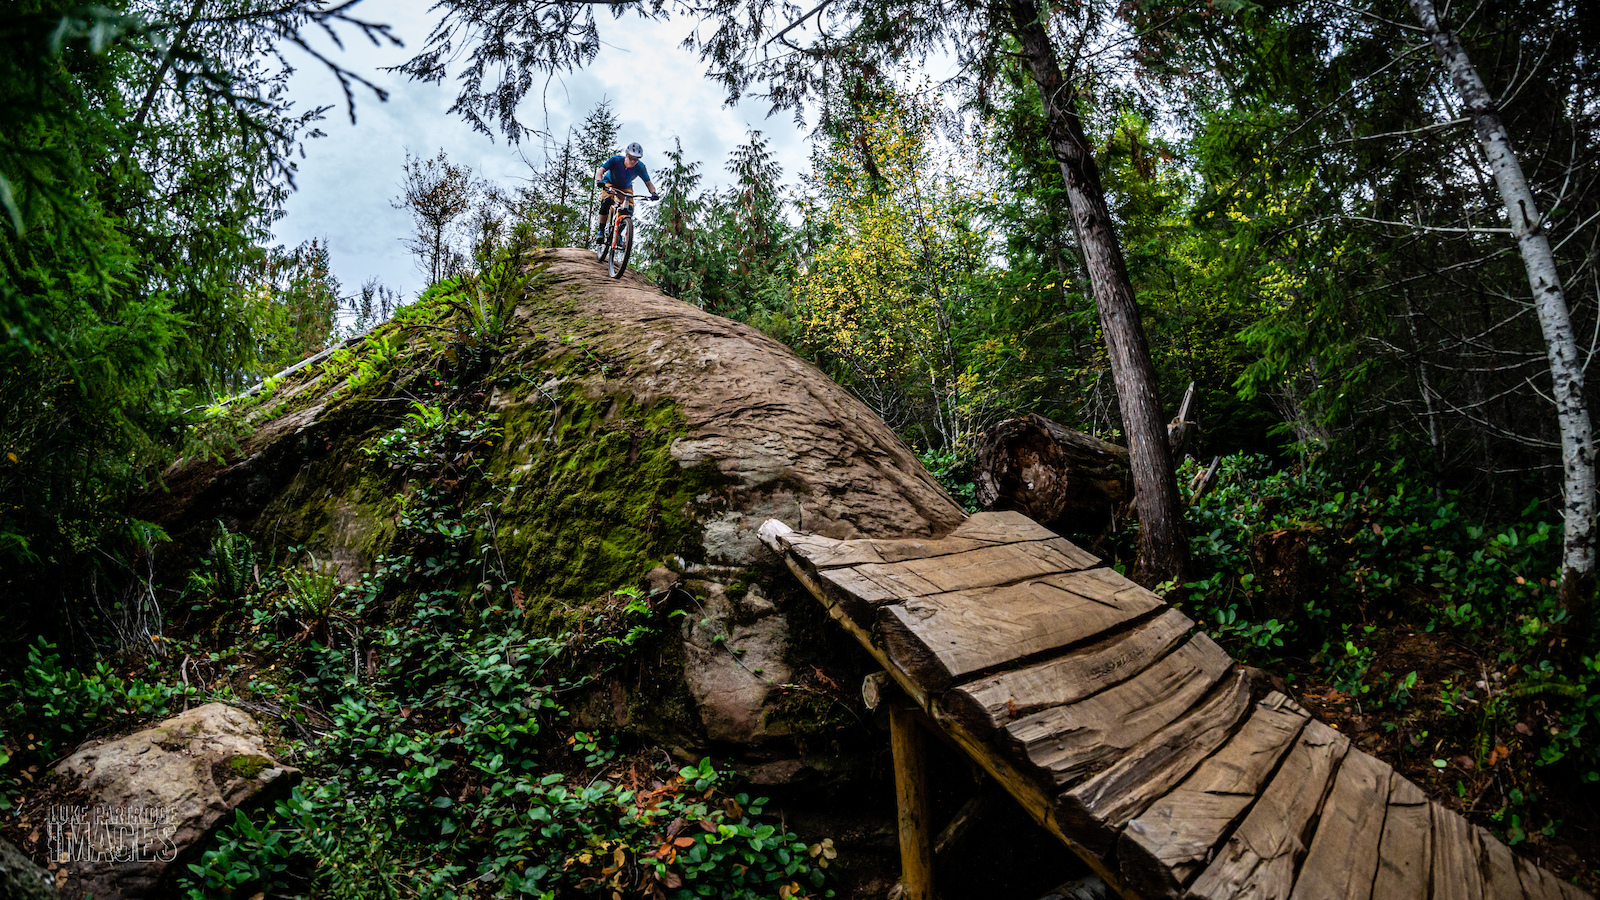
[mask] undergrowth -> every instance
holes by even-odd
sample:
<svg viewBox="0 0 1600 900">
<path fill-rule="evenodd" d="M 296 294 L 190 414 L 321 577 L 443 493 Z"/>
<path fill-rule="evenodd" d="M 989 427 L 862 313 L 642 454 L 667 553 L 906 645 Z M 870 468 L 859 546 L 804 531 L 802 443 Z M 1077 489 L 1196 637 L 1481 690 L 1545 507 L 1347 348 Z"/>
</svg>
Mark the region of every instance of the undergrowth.
<svg viewBox="0 0 1600 900">
<path fill-rule="evenodd" d="M 1403 465 L 1375 466 L 1355 479 L 1337 477 L 1313 464 L 1275 470 L 1263 457 L 1224 458 L 1216 487 L 1187 510 L 1194 574 L 1186 584 L 1164 586 L 1167 596 L 1204 625 L 1237 659 L 1281 674 L 1315 712 L 1339 724 L 1364 748 L 1375 751 L 1514 843 L 1556 835 L 1562 824 L 1551 793 L 1600 781 L 1600 747 L 1593 739 L 1600 720 L 1600 667 L 1583 637 L 1571 634 L 1556 592 L 1561 530 L 1552 512 L 1533 504 L 1513 521 L 1485 522 L 1458 495 L 1426 485 Z"/>
<path fill-rule="evenodd" d="M 9 802 L 111 712 L 127 724 L 175 713 L 179 702 L 236 702 L 281 730 L 280 756 L 304 772 L 302 784 L 267 809 L 235 815 L 189 864 L 177 888 L 187 898 L 547 897 L 585 895 L 650 899 L 826 897 L 831 841 L 807 844 L 765 814 L 766 799 L 744 793 L 707 757 L 685 765 L 656 748 L 569 725 L 568 699 L 662 639 L 678 614 L 679 592 L 643 593 L 628 585 L 585 605 L 583 627 L 554 634 L 530 631 L 526 592 L 500 557 L 495 509 L 505 490 L 486 462 L 502 431 L 476 382 L 508 348 L 514 319 L 510 303 L 526 280 L 513 259 L 482 277 L 465 278 L 419 302 L 410 317 L 439 329 L 439 374 L 390 429 L 376 433 L 360 449 L 389 473 L 398 504 L 395 540 L 358 580 L 347 584 L 298 546 L 270 554 L 218 525 L 206 561 L 187 577 L 184 600 L 192 627 L 136 679 L 104 662 L 79 672 L 47 644 L 36 645 L 0 711 L 0 802 Z M 398 349 L 380 340 L 376 349 L 331 361 L 344 377 L 365 385 L 388 376 Z"/>
</svg>

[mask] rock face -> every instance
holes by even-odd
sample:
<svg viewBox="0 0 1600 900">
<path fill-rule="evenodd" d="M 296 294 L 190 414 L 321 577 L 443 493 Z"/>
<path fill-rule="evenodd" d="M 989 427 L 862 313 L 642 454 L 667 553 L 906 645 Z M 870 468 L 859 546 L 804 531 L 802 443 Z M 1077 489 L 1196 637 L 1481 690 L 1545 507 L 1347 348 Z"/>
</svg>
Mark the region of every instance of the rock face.
<svg viewBox="0 0 1600 900">
<path fill-rule="evenodd" d="M 0 838 L 0 898 L 7 900 L 58 900 L 59 896 L 48 873 L 31 862 L 15 846 Z"/>
<path fill-rule="evenodd" d="M 617 686 L 585 715 L 607 724 L 637 728 L 672 746 L 762 748 L 748 759 L 766 773 L 798 771 L 793 750 L 804 704 L 788 682 L 826 655 L 818 637 L 796 635 L 797 616 L 815 611 L 754 534 L 766 518 L 835 538 L 936 536 L 952 530 L 965 515 L 886 424 L 823 373 L 759 331 L 666 297 L 633 274 L 613 282 L 586 251 L 556 250 L 521 302 L 507 341 L 485 359 L 463 338 L 436 351 L 452 320 L 428 318 L 427 301 L 349 349 L 358 355 L 380 340 L 406 360 L 379 379 L 359 381 L 331 361 L 287 376 L 246 416 L 238 451 L 222 462 L 203 460 L 178 465 L 165 476 L 169 491 L 135 513 L 155 521 L 195 552 L 216 520 L 279 547 L 298 544 L 346 580 L 354 579 L 395 541 L 397 476 L 361 451 L 404 419 L 408 397 L 439 396 L 440 384 L 454 385 L 451 403 L 494 415 L 501 434 L 485 466 L 493 483 L 472 498 L 493 508 L 493 535 L 507 578 L 525 590 L 528 621 L 555 629 L 580 606 L 663 567 L 702 605 L 685 618 L 669 679 L 647 700 L 633 687 Z M 663 714 L 675 702 L 687 715 Z"/>
<path fill-rule="evenodd" d="M 81 806 L 56 811 L 59 828 L 49 835 L 48 851 L 64 875 L 61 885 L 62 897 L 112 900 L 150 897 L 170 868 L 237 807 L 273 788 L 284 789 L 299 775 L 298 770 L 278 764 L 268 752 L 260 726 L 248 713 L 214 702 L 196 708 L 122 739 L 82 747 L 54 770 L 83 800 Z"/>
</svg>

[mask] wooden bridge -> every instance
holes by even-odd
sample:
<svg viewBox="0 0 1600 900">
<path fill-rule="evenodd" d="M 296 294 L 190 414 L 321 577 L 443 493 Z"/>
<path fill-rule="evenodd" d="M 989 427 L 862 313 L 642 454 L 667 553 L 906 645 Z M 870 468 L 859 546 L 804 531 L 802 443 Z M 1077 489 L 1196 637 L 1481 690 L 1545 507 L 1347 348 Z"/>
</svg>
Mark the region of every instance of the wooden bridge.
<svg viewBox="0 0 1600 900">
<path fill-rule="evenodd" d="M 979 513 L 941 539 L 840 541 L 793 531 L 775 519 L 764 523 L 760 536 L 839 622 L 878 660 L 911 701 L 890 719 L 900 805 L 902 859 L 907 900 L 933 897 L 929 832 L 921 782 L 918 721 L 948 737 L 994 777 L 1017 802 L 1126 898 L 1256 898 L 1266 900 L 1576 900 L 1590 895 L 1521 858 L 1484 830 L 1425 796 L 1421 789 L 1277 692 L 1264 691 L 1187 617 L 1079 548 L 1018 513 Z"/>
</svg>

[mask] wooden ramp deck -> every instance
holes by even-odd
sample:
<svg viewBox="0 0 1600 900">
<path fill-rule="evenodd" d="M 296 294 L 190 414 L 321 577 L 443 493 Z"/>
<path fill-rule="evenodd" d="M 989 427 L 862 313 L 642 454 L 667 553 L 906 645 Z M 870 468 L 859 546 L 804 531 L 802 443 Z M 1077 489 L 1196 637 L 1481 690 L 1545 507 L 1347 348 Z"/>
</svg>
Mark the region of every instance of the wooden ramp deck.
<svg viewBox="0 0 1600 900">
<path fill-rule="evenodd" d="M 1028 812 L 1127 898 L 1259 898 L 1263 900 L 1574 900 L 1591 896 L 1513 854 L 1503 842 L 1427 797 L 1418 787 L 1277 692 L 1264 691 L 1186 616 L 1074 545 L 1018 513 L 979 513 L 942 539 L 839 541 L 791 530 L 774 519 L 762 526 L 761 537 L 829 611 L 876 658 L 934 726 L 991 774 Z"/>
</svg>

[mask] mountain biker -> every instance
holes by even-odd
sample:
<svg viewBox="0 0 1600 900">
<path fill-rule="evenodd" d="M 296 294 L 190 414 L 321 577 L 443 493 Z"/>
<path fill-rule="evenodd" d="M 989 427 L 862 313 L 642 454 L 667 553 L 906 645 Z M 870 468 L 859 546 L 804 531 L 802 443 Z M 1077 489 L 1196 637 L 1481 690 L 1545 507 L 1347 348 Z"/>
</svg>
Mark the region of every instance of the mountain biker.
<svg viewBox="0 0 1600 900">
<path fill-rule="evenodd" d="M 642 179 L 651 193 L 649 200 L 659 200 L 659 195 L 642 162 L 643 148 L 638 142 L 632 142 L 627 147 L 624 154 L 612 156 L 598 167 L 595 174 L 596 186 L 602 189 L 608 184 L 625 191 L 631 190 L 631 185 L 636 178 Z M 600 224 L 594 239 L 596 243 L 604 243 L 607 217 L 613 199 L 608 191 L 602 194 L 600 209 Z"/>
</svg>

